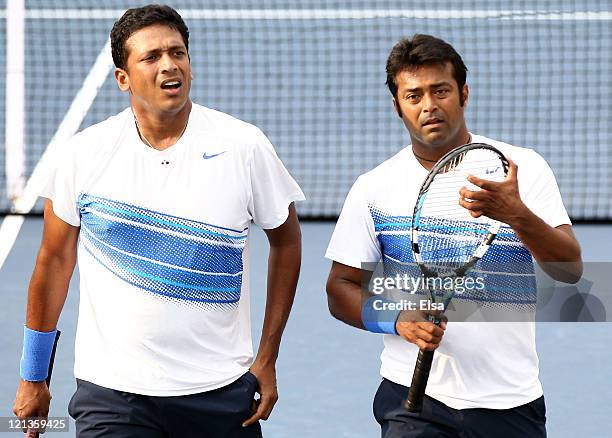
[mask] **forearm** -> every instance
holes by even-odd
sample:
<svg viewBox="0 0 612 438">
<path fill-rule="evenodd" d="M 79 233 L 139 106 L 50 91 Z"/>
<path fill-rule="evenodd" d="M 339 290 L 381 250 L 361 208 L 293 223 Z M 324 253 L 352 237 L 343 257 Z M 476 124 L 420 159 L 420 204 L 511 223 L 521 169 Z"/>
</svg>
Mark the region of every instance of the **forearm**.
<svg viewBox="0 0 612 438">
<path fill-rule="evenodd" d="M 280 348 L 281 338 L 293 303 L 300 271 L 301 257 L 301 246 L 299 241 L 277 246 L 271 246 L 268 262 L 268 277 L 267 296 L 264 320 L 257 356 L 257 360 L 271 363 L 275 362 Z"/>
<path fill-rule="evenodd" d="M 56 327 L 58 319 L 66 297 L 70 278 L 75 264 L 73 260 L 51 256 L 42 247 L 39 252 L 29 288 L 26 321 L 26 325 L 29 330 L 24 329 L 24 347 L 20 367 L 21 378 L 13 407 L 14 414 L 20 418 L 34 417 L 47 417 L 51 396 L 45 379 L 52 354 L 50 349 L 53 341 L 49 339 L 48 334 L 42 334 L 37 332 L 52 332 Z"/>
<path fill-rule="evenodd" d="M 561 281 L 574 283 L 579 280 L 582 274 L 582 263 L 580 246 L 572 234 L 568 225 L 565 229 L 552 227 L 525 207 L 525 212 L 514 220 L 511 226 L 519 238 L 528 249 L 534 258 L 540 264 L 541 268 L 555 279 Z"/>
<path fill-rule="evenodd" d="M 369 271 L 355 268 L 335 262 L 333 262 L 327 284 L 327 292 L 329 309 L 333 316 L 351 326 L 376 333 L 396 334 L 426 350 L 432 350 L 438 347 L 446 325 L 445 320 L 439 327 L 426 320 L 426 314 L 419 312 L 385 310 L 380 307 L 371 307 L 377 300 L 388 301 L 383 295 L 375 295 L 361 285 L 369 284 L 373 273 Z M 374 308 L 374 312 L 369 311 Z"/>
<path fill-rule="evenodd" d="M 27 327 L 34 330 L 45 332 L 51 331 L 55 329 L 67 295 L 69 284 L 74 268 L 76 260 L 70 256 L 66 258 L 49 254 L 42 248 L 37 258 L 36 266 L 29 285 L 26 319 Z"/>
<path fill-rule="evenodd" d="M 362 285 L 369 284 L 373 272 L 351 267 L 337 262 L 333 262 L 328 279 L 326 287 L 329 311 L 337 319 L 356 328 L 365 329 L 362 319 L 363 303 L 373 295 L 366 288 L 362 288 Z"/>
<path fill-rule="evenodd" d="M 362 309 L 363 301 L 368 297 L 364 297 L 364 292 L 359 284 L 349 280 L 336 278 L 327 282 L 327 289 L 328 307 L 331 314 L 337 319 L 351 326 L 365 330 L 362 320 Z M 360 300 L 355 298 L 360 296 Z"/>
</svg>

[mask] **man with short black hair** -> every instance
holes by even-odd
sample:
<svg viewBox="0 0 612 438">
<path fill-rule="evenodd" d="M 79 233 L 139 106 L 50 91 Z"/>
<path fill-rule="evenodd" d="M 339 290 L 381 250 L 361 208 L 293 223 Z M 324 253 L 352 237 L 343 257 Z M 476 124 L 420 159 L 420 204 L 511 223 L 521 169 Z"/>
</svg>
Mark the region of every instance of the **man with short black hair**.
<svg viewBox="0 0 612 438">
<path fill-rule="evenodd" d="M 333 316 L 352 326 L 385 335 L 381 371 L 383 379 L 374 400 L 374 412 L 384 438 L 409 437 L 545 437 L 545 409 L 542 388 L 538 378 L 538 359 L 535 348 L 535 324 L 531 322 L 504 322 L 488 323 L 458 322 L 435 324 L 424 318 L 423 313 L 406 310 L 375 311 L 376 300 L 369 296 L 362 297 L 361 284 L 367 284 L 372 275 L 370 268 L 377 263 L 404 269 L 414 263 L 410 233 L 412 214 L 420 187 L 429 171 L 444 154 L 466 143 L 485 143 L 495 146 L 510 160 L 509 174 L 504 181 L 496 182 L 474 178 L 470 180 L 479 190 L 462 189 L 456 193 L 457 201 L 475 219 L 483 215 L 502 222 L 501 238 L 493 242 L 492 249 L 502 254 L 496 261 L 505 264 L 527 262 L 532 269 L 533 258 L 558 281 L 577 282 L 582 272 L 580 247 L 575 238 L 552 171 L 542 157 L 532 150 L 510 145 L 468 132 L 464 116 L 469 92 L 466 82 L 466 66 L 451 44 L 429 35 L 416 35 L 396 43 L 387 60 L 387 82 L 396 112 L 409 133 L 411 144 L 377 167 L 359 177 L 348 194 L 326 254 L 333 262 L 327 283 L 328 303 Z M 436 350 L 421 414 L 409 414 L 402 406 L 407 395 L 419 349 Z M 486 290 L 487 305 L 526 304 L 535 307 L 535 295 Z M 456 294 L 454 301 L 483 299 L 468 293 Z"/>
<path fill-rule="evenodd" d="M 189 97 L 192 75 L 188 49 L 189 30 L 178 13 L 169 6 L 152 5 L 128 10 L 113 26 L 111 38 L 116 83 L 130 98 L 130 108 L 75 135 L 66 147 L 66 153 L 42 196 L 47 197 L 43 239 L 30 285 L 20 383 L 13 411 L 21 418 L 47 415 L 50 397 L 45 381 L 52 339 L 78 255 L 80 274 L 80 309 L 76 341 L 75 372 L 78 386 L 68 410 L 76 422 L 78 437 L 166 437 L 170 436 L 261 437 L 260 419 L 267 419 L 278 397 L 275 369 L 281 338 L 292 304 L 300 268 L 301 236 L 293 202 L 305 199 L 300 189 L 284 167 L 265 135 L 255 126 L 192 102 Z M 254 362 L 250 328 L 247 241 L 251 220 L 265 230 L 270 244 L 267 303 L 260 344 Z"/>
</svg>

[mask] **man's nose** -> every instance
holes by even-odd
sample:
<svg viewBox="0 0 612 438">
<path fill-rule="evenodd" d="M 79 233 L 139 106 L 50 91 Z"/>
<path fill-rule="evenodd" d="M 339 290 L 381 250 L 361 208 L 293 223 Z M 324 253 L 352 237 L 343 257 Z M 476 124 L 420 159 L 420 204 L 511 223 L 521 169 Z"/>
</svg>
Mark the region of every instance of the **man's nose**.
<svg viewBox="0 0 612 438">
<path fill-rule="evenodd" d="M 436 110 L 437 108 L 437 100 L 433 94 L 429 93 L 425 93 L 423 96 L 422 101 L 422 110 L 428 112 L 432 112 Z"/>
<path fill-rule="evenodd" d="M 169 53 L 165 53 L 161 56 L 160 63 L 160 67 L 162 72 L 173 71 L 177 70 L 177 66 L 174 60 L 170 55 Z"/>
</svg>

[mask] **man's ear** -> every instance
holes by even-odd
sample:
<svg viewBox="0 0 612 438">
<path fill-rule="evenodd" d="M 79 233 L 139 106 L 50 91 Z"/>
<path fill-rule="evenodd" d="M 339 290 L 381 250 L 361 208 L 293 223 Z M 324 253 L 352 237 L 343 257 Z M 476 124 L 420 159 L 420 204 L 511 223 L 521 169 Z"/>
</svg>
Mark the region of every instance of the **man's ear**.
<svg viewBox="0 0 612 438">
<path fill-rule="evenodd" d="M 393 105 L 397 114 L 400 119 L 402 118 L 402 113 L 401 108 L 400 108 L 396 98 L 394 97 L 392 97 L 392 99 Z"/>
<path fill-rule="evenodd" d="M 464 107 L 466 106 L 468 102 L 469 92 L 469 88 L 467 84 L 464 84 L 462 91 L 461 89 L 462 101 L 462 105 L 460 106 Z"/>
<path fill-rule="evenodd" d="M 118 86 L 121 91 L 126 92 L 130 90 L 130 85 L 129 76 L 126 70 L 120 68 L 116 68 L 114 72 L 114 75 Z"/>
</svg>

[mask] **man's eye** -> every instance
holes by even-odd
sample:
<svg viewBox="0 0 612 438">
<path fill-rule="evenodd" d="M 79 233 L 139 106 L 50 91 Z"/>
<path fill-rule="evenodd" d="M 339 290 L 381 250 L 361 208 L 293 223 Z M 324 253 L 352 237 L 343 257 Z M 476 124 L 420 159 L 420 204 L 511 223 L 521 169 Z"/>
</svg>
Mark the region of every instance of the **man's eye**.
<svg viewBox="0 0 612 438">
<path fill-rule="evenodd" d="M 410 102 L 418 102 L 420 98 L 420 96 L 415 94 L 411 94 L 404 97 Z"/>
<path fill-rule="evenodd" d="M 449 92 L 449 90 L 447 89 L 440 89 L 436 91 L 436 95 L 441 96 L 446 96 Z"/>
</svg>

